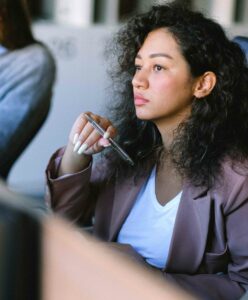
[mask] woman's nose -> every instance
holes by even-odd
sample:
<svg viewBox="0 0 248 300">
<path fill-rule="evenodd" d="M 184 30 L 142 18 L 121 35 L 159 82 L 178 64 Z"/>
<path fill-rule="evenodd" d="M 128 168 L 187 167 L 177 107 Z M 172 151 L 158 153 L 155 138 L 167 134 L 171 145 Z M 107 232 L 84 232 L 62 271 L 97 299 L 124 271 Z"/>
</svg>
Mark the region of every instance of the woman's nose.
<svg viewBox="0 0 248 300">
<path fill-rule="evenodd" d="M 140 70 L 138 71 L 137 71 L 133 77 L 132 82 L 133 87 L 138 88 L 146 89 L 148 86 L 149 85 L 148 82 L 147 75 L 146 77 L 145 71 Z"/>
</svg>

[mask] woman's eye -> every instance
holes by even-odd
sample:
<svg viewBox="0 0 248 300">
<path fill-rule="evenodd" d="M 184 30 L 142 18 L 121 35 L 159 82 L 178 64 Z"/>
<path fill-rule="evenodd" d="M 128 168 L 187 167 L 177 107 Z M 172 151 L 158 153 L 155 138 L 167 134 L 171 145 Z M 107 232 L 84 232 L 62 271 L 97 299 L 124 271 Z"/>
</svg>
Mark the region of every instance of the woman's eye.
<svg viewBox="0 0 248 300">
<path fill-rule="evenodd" d="M 160 71 L 164 69 L 165 68 L 159 65 L 155 65 L 154 68 L 155 71 Z"/>
<path fill-rule="evenodd" d="M 139 65 L 135 65 L 135 69 L 136 71 L 141 70 L 141 66 Z"/>
</svg>

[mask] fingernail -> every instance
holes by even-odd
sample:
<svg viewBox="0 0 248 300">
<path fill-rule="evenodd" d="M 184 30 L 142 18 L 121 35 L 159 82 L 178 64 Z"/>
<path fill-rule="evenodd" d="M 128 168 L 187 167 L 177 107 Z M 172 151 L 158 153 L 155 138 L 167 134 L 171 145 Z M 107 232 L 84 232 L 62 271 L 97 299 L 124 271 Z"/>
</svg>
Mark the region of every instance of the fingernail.
<svg viewBox="0 0 248 300">
<path fill-rule="evenodd" d="M 85 142 L 79 149 L 77 152 L 79 155 L 83 153 L 88 147 L 88 146 Z"/>
<path fill-rule="evenodd" d="M 77 132 L 74 136 L 73 141 L 74 146 L 75 145 L 79 137 L 79 135 Z"/>
<path fill-rule="evenodd" d="M 111 145 L 108 139 L 101 138 L 99 141 L 99 146 L 106 147 L 110 146 Z"/>
<path fill-rule="evenodd" d="M 77 141 L 73 150 L 75 152 L 77 152 L 79 149 L 81 145 L 81 142 L 79 141 Z"/>
<path fill-rule="evenodd" d="M 103 138 L 108 139 L 110 135 L 109 132 L 105 132 L 103 136 Z"/>
<path fill-rule="evenodd" d="M 106 148 L 112 145 L 109 143 L 107 143 L 102 146 Z"/>
</svg>

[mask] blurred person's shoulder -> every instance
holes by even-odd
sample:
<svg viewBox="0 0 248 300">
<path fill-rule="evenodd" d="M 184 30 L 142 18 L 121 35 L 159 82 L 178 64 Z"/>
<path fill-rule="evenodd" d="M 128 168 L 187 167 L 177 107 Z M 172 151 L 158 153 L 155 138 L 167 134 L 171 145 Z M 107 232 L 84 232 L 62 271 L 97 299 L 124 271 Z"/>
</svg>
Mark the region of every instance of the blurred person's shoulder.
<svg viewBox="0 0 248 300">
<path fill-rule="evenodd" d="M 40 42 L 37 42 L 19 50 L 18 51 L 22 52 L 24 58 L 25 56 L 29 59 L 30 59 L 38 65 L 42 65 L 44 68 L 55 69 L 55 59 L 49 48 L 44 44 Z"/>
<path fill-rule="evenodd" d="M 31 44 L 19 49 L 11 50 L 1 57 L 0 63 L 3 67 L 5 64 L 9 67 L 13 66 L 17 67 L 17 65 L 27 68 L 36 70 L 38 69 L 42 72 L 48 72 L 55 73 L 56 66 L 54 57 L 49 48 L 45 44 L 38 42 Z"/>
</svg>

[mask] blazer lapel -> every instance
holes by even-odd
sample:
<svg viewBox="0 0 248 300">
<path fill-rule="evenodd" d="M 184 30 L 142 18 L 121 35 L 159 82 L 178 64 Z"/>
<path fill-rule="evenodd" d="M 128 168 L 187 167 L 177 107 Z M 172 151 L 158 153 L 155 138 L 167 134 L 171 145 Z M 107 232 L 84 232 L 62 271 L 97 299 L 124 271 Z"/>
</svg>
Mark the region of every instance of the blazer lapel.
<svg viewBox="0 0 248 300">
<path fill-rule="evenodd" d="M 176 219 L 172 238 L 167 262 L 165 270 L 169 272 L 179 273 L 183 271 L 192 274 L 196 272 L 200 265 L 205 250 L 207 239 L 210 216 L 211 199 L 209 194 L 206 189 L 197 188 L 190 188 L 189 186 L 184 188 Z"/>
<path fill-rule="evenodd" d="M 140 178 L 135 181 L 133 177 L 125 180 L 121 182 L 117 182 L 115 186 L 115 191 L 113 207 L 109 235 L 109 241 L 112 241 L 116 239 L 117 234 L 130 211 L 142 186 L 147 178 L 146 176 Z"/>
</svg>

